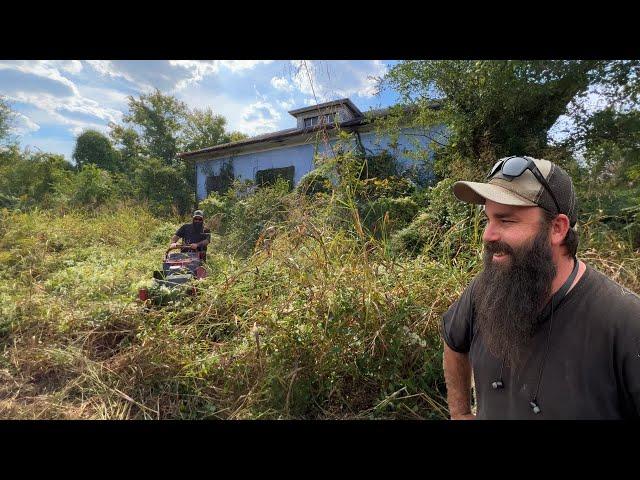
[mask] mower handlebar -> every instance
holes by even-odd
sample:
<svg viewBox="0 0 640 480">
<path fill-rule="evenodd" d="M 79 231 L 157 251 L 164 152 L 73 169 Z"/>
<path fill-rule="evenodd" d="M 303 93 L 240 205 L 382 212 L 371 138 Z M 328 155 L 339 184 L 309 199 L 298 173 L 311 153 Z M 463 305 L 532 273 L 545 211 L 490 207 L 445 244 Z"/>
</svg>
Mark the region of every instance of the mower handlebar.
<svg viewBox="0 0 640 480">
<path fill-rule="evenodd" d="M 165 255 L 165 259 L 169 253 L 170 252 L 174 250 L 185 250 L 188 252 L 198 253 L 198 251 L 190 248 L 189 244 L 184 244 L 173 247 L 170 247 L 166 250 Z"/>
</svg>

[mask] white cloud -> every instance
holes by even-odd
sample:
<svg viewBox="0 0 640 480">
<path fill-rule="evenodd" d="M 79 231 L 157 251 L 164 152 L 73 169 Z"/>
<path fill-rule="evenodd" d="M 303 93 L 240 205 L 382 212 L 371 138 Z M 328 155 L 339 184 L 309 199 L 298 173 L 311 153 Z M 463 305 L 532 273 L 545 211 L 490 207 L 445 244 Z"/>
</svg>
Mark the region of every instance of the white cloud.
<svg viewBox="0 0 640 480">
<path fill-rule="evenodd" d="M 227 118 L 227 128 L 252 135 L 280 130 L 294 126 L 296 121 L 285 112 L 294 108 L 343 97 L 369 98 L 374 92 L 375 83 L 368 77 L 383 75 L 387 68 L 379 61 L 282 61 L 270 66 L 270 60 L 214 60 L 210 61 L 188 60 L 162 60 L 140 61 L 130 60 L 0 61 L 0 92 L 16 105 L 25 118 L 20 118 L 20 131 L 26 133 L 24 141 L 41 146 L 35 139 L 47 138 L 49 142 L 68 134 L 72 145 L 76 135 L 88 127 L 105 132 L 109 121 L 121 122 L 123 113 L 127 110 L 127 96 L 145 93 L 155 87 L 168 94 L 175 95 L 192 107 L 209 108 Z M 60 127 L 68 132 L 60 133 Z"/>
<path fill-rule="evenodd" d="M 62 70 L 70 74 L 79 74 L 83 70 L 83 66 L 81 61 L 76 60 L 52 61 L 48 60 L 43 62 L 43 63 L 57 69 Z"/>
<path fill-rule="evenodd" d="M 116 78 L 122 78 L 136 86 L 140 90 L 147 91 L 153 88 L 158 88 L 163 91 L 174 92 L 180 91 L 203 80 L 205 77 L 218 74 L 222 68 L 237 73 L 253 69 L 259 65 L 272 63 L 271 60 L 176 60 L 161 61 L 139 60 L 111 61 L 99 60 L 87 62 L 101 75 Z"/>
<path fill-rule="evenodd" d="M 383 62 L 378 60 L 370 61 L 310 61 L 295 60 L 291 61 L 294 70 L 292 77 L 292 84 L 303 94 L 316 97 L 319 103 L 339 98 L 349 98 L 355 96 L 366 98 L 373 97 L 376 93 L 376 77 L 381 77 L 386 73 L 387 69 Z"/>
<path fill-rule="evenodd" d="M 190 76 L 177 82 L 175 86 L 176 90 L 182 90 L 191 84 L 195 84 L 201 81 L 205 76 L 218 73 L 220 66 L 219 61 L 205 61 L 183 60 L 172 60 L 168 63 L 173 66 L 182 68 L 188 72 Z"/>
<path fill-rule="evenodd" d="M 23 140 L 22 146 L 31 150 L 38 150 L 44 152 L 50 152 L 64 155 L 70 162 L 71 160 L 73 150 L 75 146 L 75 139 L 61 139 L 58 137 L 41 137 L 35 138 L 31 136 Z"/>
<path fill-rule="evenodd" d="M 36 108 L 29 112 L 27 117 L 21 119 L 19 130 L 23 135 L 43 127 L 64 125 L 69 127 L 69 131 L 74 134 L 79 130 L 86 128 L 104 127 L 106 123 L 120 121 L 122 114 L 117 106 L 107 106 L 102 102 L 83 95 L 77 85 L 64 75 L 75 75 L 83 69 L 81 62 L 73 61 L 2 61 L 0 65 L 0 89 L 9 101 L 29 105 Z"/>
<path fill-rule="evenodd" d="M 241 131 L 247 132 L 251 135 L 266 133 L 277 130 L 278 122 L 281 117 L 280 113 L 273 107 L 271 103 L 260 100 L 244 108 L 240 125 Z"/>
<path fill-rule="evenodd" d="M 269 64 L 273 62 L 273 60 L 220 60 L 220 64 L 233 72 L 237 72 L 245 70 L 250 70 L 261 64 Z"/>
<path fill-rule="evenodd" d="M 79 85 L 78 88 L 82 96 L 89 98 L 97 102 L 104 107 L 108 107 L 119 112 L 127 108 L 128 99 L 128 95 L 112 88 L 95 87 L 90 85 Z"/>
<path fill-rule="evenodd" d="M 88 63 L 95 71 L 101 75 L 115 78 L 120 77 L 124 78 L 128 80 L 133 81 L 123 73 L 118 71 L 110 60 L 87 60 L 86 63 Z"/>
<path fill-rule="evenodd" d="M 15 72 L 19 72 L 28 76 L 39 77 L 57 83 L 68 91 L 70 95 L 77 95 L 78 91 L 76 86 L 73 82 L 62 75 L 59 70 L 48 61 L 2 61 L 0 64 L 0 70 L 7 70 Z"/>
<path fill-rule="evenodd" d="M 269 102 L 261 99 L 255 100 L 250 104 L 237 98 L 218 93 L 203 91 L 192 86 L 179 93 L 179 98 L 190 105 L 197 105 L 200 109 L 210 108 L 217 114 L 224 116 L 227 121 L 227 131 L 239 131 L 251 136 L 279 130 L 286 127 L 281 126 L 282 114 Z"/>
<path fill-rule="evenodd" d="M 284 91 L 286 92 L 290 92 L 294 90 L 294 88 L 285 77 L 273 77 L 270 82 L 272 86 L 278 90 Z"/>
<path fill-rule="evenodd" d="M 33 122 L 29 117 L 19 112 L 15 112 L 14 123 L 11 130 L 14 134 L 22 136 L 30 133 L 38 131 L 40 127 L 37 123 Z"/>
<path fill-rule="evenodd" d="M 293 99 L 289 99 L 289 100 L 282 101 L 278 101 L 278 103 L 282 109 L 287 110 L 287 111 L 293 109 L 293 108 L 295 105 L 295 103 Z"/>
</svg>

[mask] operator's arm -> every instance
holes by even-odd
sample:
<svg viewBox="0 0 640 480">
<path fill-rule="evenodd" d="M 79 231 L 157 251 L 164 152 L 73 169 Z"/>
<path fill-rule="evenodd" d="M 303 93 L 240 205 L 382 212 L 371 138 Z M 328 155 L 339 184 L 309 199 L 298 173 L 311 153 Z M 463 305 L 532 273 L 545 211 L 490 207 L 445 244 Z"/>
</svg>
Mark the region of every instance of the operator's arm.
<svg viewBox="0 0 640 480">
<path fill-rule="evenodd" d="M 173 248 L 177 246 L 177 243 L 179 239 L 184 237 L 184 230 L 185 228 L 183 224 L 176 232 L 172 237 L 171 239 L 171 243 L 170 248 Z"/>
<path fill-rule="evenodd" d="M 443 365 L 445 378 L 447 389 L 447 399 L 452 420 L 464 420 L 475 419 L 475 415 L 471 414 L 471 376 L 472 372 L 468 353 L 457 353 L 445 344 L 443 355 Z"/>
<path fill-rule="evenodd" d="M 210 242 L 210 238 L 211 234 L 209 228 L 205 228 L 203 231 L 203 235 L 206 237 L 198 243 L 198 247 L 206 247 Z"/>
</svg>

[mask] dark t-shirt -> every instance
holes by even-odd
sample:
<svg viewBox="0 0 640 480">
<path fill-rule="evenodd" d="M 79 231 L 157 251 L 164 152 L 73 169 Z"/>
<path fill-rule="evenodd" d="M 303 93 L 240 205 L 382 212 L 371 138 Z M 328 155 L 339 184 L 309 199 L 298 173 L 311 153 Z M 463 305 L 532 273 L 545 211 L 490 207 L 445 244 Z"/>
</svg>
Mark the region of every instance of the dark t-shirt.
<svg viewBox="0 0 640 480">
<path fill-rule="evenodd" d="M 475 325 L 472 293 L 477 277 L 443 316 L 442 335 L 448 346 L 459 353 L 469 353 L 476 391 L 477 419 L 640 419 L 640 297 L 619 285 L 588 265 L 585 273 L 560 304 L 554 314 L 548 353 L 537 398 L 541 413 L 535 414 L 530 405 L 538 380 L 548 335 L 548 318 L 532 339 L 530 353 L 526 355 L 521 366 L 514 372 L 505 364 L 501 378 L 505 388 L 495 390 L 491 384 L 498 379 L 502 361 L 488 352 Z"/>
<path fill-rule="evenodd" d="M 183 239 L 183 243 L 186 245 L 193 243 L 197 243 L 202 241 L 206 239 L 210 241 L 210 229 L 204 227 L 202 233 L 197 234 L 194 230 L 194 227 L 192 223 L 188 223 L 181 226 L 177 231 L 175 235 Z M 196 251 L 206 251 L 206 246 L 199 246 Z"/>
</svg>

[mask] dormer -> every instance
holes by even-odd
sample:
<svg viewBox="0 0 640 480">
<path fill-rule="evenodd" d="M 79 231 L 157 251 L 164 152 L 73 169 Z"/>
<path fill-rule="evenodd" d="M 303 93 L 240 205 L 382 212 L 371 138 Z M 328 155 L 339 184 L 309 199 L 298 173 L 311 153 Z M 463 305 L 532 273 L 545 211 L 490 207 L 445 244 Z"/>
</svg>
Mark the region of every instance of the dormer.
<svg viewBox="0 0 640 480">
<path fill-rule="evenodd" d="M 315 127 L 319 125 L 328 124 L 334 125 L 336 122 L 340 123 L 357 118 L 363 117 L 362 112 L 348 99 L 347 98 L 289 111 L 288 113 L 295 117 L 297 121 L 297 128 L 302 129 Z"/>
</svg>

